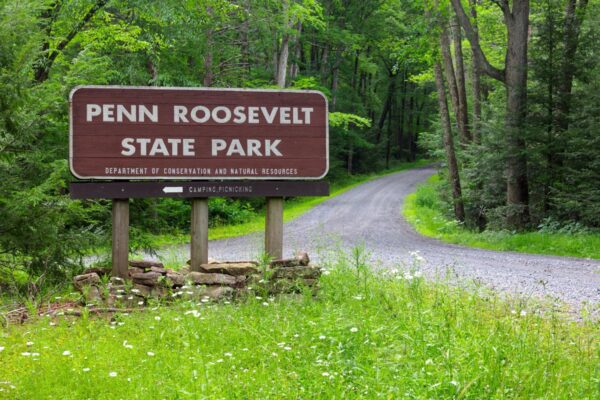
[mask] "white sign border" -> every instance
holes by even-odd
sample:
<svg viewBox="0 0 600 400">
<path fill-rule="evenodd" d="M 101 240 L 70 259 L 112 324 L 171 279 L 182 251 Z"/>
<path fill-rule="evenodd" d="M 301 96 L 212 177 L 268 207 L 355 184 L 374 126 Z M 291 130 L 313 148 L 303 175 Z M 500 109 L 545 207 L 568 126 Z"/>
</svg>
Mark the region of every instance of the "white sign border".
<svg viewBox="0 0 600 400">
<path fill-rule="evenodd" d="M 328 174 L 330 166 L 329 153 L 329 142 L 328 99 L 322 92 L 314 90 L 257 89 L 249 88 L 227 88 L 205 87 L 169 87 L 147 86 L 100 85 L 78 85 L 72 89 L 69 95 L 69 166 L 71 174 L 81 180 L 101 180 L 105 181 L 122 180 L 183 180 L 206 181 L 245 180 L 319 180 L 324 178 Z M 82 176 L 76 173 L 73 167 L 73 96 L 79 89 L 107 89 L 138 90 L 169 90 L 192 91 L 216 91 L 249 92 L 286 93 L 309 93 L 318 94 L 323 97 L 325 104 L 326 146 L 326 167 L 324 173 L 318 177 L 283 177 L 279 176 L 267 177 L 247 177 L 243 176 L 231 177 L 207 177 L 189 176 L 185 177 L 161 176 L 146 177 L 134 176 L 120 176 L 116 177 L 100 176 Z"/>
</svg>

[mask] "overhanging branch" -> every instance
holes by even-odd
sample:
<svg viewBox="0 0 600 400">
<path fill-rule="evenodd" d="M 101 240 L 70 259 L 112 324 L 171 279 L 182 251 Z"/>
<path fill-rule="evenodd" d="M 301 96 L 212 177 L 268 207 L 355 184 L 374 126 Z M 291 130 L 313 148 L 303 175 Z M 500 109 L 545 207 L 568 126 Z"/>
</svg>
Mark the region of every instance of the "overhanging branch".
<svg viewBox="0 0 600 400">
<path fill-rule="evenodd" d="M 505 81 L 505 71 L 502 69 L 498 69 L 490 64 L 482 50 L 476 33 L 469 18 L 466 14 L 460 0 L 451 0 L 452 5 L 457 16 L 460 24 L 464 30 L 467 38 L 468 39 L 473 50 L 474 56 L 478 59 L 482 72 L 494 79 L 504 83 Z"/>
</svg>

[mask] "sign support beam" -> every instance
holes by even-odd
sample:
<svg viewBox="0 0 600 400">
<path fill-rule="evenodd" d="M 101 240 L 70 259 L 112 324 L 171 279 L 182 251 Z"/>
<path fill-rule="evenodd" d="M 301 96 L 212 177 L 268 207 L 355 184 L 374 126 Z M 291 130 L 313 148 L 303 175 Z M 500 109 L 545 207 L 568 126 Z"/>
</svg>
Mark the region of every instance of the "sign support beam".
<svg viewBox="0 0 600 400">
<path fill-rule="evenodd" d="M 284 201 L 283 197 L 268 197 L 266 201 L 266 213 L 265 236 L 265 251 L 272 259 L 279 259 L 283 258 L 283 207 Z"/>
<path fill-rule="evenodd" d="M 200 271 L 200 265 L 208 263 L 208 198 L 194 198 L 192 201 L 191 232 L 191 271 Z"/>
<path fill-rule="evenodd" d="M 113 199 L 112 204 L 112 276 L 123 278 L 123 279 L 128 278 L 128 264 L 129 242 L 129 199 Z"/>
</svg>

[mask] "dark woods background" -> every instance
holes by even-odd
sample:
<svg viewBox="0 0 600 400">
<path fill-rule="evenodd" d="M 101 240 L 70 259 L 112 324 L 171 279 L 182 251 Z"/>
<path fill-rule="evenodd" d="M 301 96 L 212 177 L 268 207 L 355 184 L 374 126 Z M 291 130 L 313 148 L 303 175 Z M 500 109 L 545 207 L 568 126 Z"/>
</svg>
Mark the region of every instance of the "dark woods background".
<svg viewBox="0 0 600 400">
<path fill-rule="evenodd" d="M 330 100 L 331 181 L 341 182 L 350 175 L 377 171 L 427 155 L 443 160 L 441 192 L 448 212 L 473 229 L 540 229 L 582 231 L 600 228 L 600 9 L 598 0 L 489 1 L 313 0 L 172 0 L 158 1 L 78 0 L 32 1 L 0 0 L 0 281 L 14 280 L 15 271 L 25 271 L 30 277 L 61 278 L 79 265 L 79 255 L 107 244 L 110 209 L 106 201 L 70 201 L 66 188 L 72 179 L 68 169 L 68 94 L 74 86 L 84 84 L 146 85 L 152 86 L 281 87 L 322 90 Z M 188 230 L 190 209 L 186 201 L 147 199 L 132 202 L 133 244 L 144 245 L 146 234 Z M 242 222 L 262 210 L 262 199 L 239 201 L 211 199 L 211 225 Z"/>
</svg>

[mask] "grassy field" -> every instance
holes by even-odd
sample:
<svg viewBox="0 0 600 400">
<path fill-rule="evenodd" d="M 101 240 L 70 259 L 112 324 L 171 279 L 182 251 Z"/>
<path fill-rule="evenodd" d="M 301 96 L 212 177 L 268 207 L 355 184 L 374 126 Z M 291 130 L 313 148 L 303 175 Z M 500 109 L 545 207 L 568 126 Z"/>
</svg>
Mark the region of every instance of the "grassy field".
<svg viewBox="0 0 600 400">
<path fill-rule="evenodd" d="M 362 183 L 389 174 L 423 166 L 431 163 L 431 160 L 420 160 L 410 163 L 404 163 L 385 171 L 374 174 L 350 176 L 343 180 L 332 184 L 329 197 L 298 197 L 286 200 L 284 211 L 284 221 L 287 222 L 292 220 L 303 214 L 315 206 L 330 198 L 334 197 L 345 192 Z M 239 236 L 264 230 L 265 216 L 264 218 L 264 211 L 250 220 L 242 224 L 232 225 L 226 225 L 214 227 L 209 230 L 209 240 L 215 240 Z M 172 244 L 188 243 L 190 239 L 188 234 L 180 233 L 179 234 L 159 235 L 153 236 L 153 244 L 157 246 Z"/>
<path fill-rule="evenodd" d="M 543 314 L 533 306 L 524 309 L 523 302 L 502 300 L 480 288 L 461 289 L 438 282 L 425 281 L 416 270 L 378 275 L 368 271 L 365 265 L 349 266 L 348 262 L 337 261 L 322 278 L 322 290 L 317 298 L 306 295 L 273 299 L 251 297 L 240 304 L 216 304 L 183 302 L 167 306 L 158 305 L 143 312 L 117 315 L 112 319 L 95 317 L 44 317 L 23 326 L 10 326 L 0 332 L 0 398 L 21 399 L 282 399 L 380 398 L 443 399 L 600 399 L 599 325 L 591 322 L 570 322 L 550 313 Z"/>
<path fill-rule="evenodd" d="M 493 231 L 475 232 L 467 229 L 448 218 L 442 213 L 436 187 L 439 178 L 435 175 L 425 183 L 420 185 L 415 192 L 406 198 L 403 213 L 407 220 L 423 235 L 436 238 L 446 242 L 488 249 L 563 256 L 567 256 L 600 259 L 600 235 L 579 233 L 575 234 L 531 232 L 517 233 L 505 231 Z"/>
</svg>

